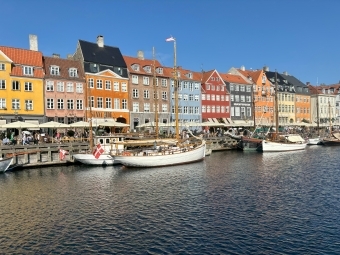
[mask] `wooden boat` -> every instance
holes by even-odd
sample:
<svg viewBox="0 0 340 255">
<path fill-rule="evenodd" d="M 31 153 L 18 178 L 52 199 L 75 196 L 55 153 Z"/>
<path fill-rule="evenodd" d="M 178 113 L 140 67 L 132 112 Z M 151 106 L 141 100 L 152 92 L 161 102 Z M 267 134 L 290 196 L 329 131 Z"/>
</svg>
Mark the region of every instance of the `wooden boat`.
<svg viewBox="0 0 340 255">
<path fill-rule="evenodd" d="M 0 173 L 2 173 L 6 172 L 11 165 L 13 161 L 13 157 L 9 157 L 11 158 L 0 158 Z"/>
<path fill-rule="evenodd" d="M 119 155 L 115 155 L 114 158 L 116 161 L 126 166 L 135 167 L 151 167 L 166 166 L 190 163 L 193 162 L 203 160 L 205 156 L 206 148 L 206 142 L 201 138 L 197 137 L 197 141 L 193 144 L 189 144 L 188 141 L 182 141 L 179 139 L 178 104 L 178 82 L 176 58 L 176 40 L 172 37 L 167 40 L 174 42 L 174 70 L 173 72 L 174 76 L 175 112 L 175 124 L 176 146 L 161 146 L 155 143 L 154 149 L 150 150 L 136 151 L 124 151 Z M 154 117 L 156 118 L 155 122 L 158 123 L 156 116 Z M 192 137 L 194 135 L 191 133 Z M 154 74 L 155 76 L 155 69 Z"/>
<path fill-rule="evenodd" d="M 340 146 L 340 133 L 338 132 L 332 132 L 330 137 L 323 138 L 323 140 L 322 141 L 325 146 Z"/>
</svg>

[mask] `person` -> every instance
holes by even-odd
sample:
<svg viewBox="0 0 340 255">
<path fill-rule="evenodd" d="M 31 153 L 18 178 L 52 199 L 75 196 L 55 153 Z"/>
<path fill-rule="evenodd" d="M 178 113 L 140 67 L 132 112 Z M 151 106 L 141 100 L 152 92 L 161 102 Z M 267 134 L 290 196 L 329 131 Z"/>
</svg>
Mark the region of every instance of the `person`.
<svg viewBox="0 0 340 255">
<path fill-rule="evenodd" d="M 22 145 L 26 145 L 26 134 L 24 133 L 22 133 Z"/>
</svg>

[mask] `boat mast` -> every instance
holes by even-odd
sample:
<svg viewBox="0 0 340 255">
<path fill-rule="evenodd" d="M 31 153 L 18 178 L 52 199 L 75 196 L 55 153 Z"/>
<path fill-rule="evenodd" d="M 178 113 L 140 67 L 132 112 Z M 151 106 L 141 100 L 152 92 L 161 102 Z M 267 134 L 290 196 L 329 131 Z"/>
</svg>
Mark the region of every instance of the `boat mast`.
<svg viewBox="0 0 340 255">
<path fill-rule="evenodd" d="M 278 91 L 277 76 L 277 72 L 275 69 L 275 125 L 276 123 L 275 129 L 276 127 L 275 135 L 275 139 L 277 139 L 278 135 L 279 120 L 278 119 Z"/>
<path fill-rule="evenodd" d="M 320 120 L 319 119 L 319 98 L 318 93 L 316 99 L 317 99 L 316 101 L 317 113 L 316 111 L 317 117 L 317 128 L 318 136 L 320 135 L 320 131 L 319 128 L 320 130 L 319 124 Z"/>
<path fill-rule="evenodd" d="M 86 90 L 88 96 L 87 97 L 87 105 L 86 109 L 89 109 L 89 118 L 87 115 L 87 121 L 89 121 L 89 137 L 90 147 L 90 151 L 92 151 L 93 145 L 93 139 L 92 128 L 93 130 L 92 123 L 92 109 L 91 94 L 89 86 L 89 83 Z"/>
<path fill-rule="evenodd" d="M 158 119 L 158 91 L 156 85 L 156 76 L 155 59 L 155 49 L 153 46 L 153 77 L 154 93 L 155 111 L 155 120 L 154 120 L 156 124 L 155 130 L 156 134 L 156 139 L 158 139 L 159 132 Z"/>
<path fill-rule="evenodd" d="M 178 117 L 179 119 L 178 112 L 178 81 L 177 68 L 177 64 L 176 47 L 176 39 L 174 39 L 174 75 L 174 82 L 175 106 L 175 128 L 176 136 L 175 136 L 178 141 L 179 137 L 179 128 Z"/>
<path fill-rule="evenodd" d="M 331 115 L 331 111 L 330 98 L 328 102 L 329 106 L 329 118 L 330 128 L 329 126 L 330 130 L 329 128 L 329 134 L 333 133 L 332 132 L 332 126 Z"/>
</svg>

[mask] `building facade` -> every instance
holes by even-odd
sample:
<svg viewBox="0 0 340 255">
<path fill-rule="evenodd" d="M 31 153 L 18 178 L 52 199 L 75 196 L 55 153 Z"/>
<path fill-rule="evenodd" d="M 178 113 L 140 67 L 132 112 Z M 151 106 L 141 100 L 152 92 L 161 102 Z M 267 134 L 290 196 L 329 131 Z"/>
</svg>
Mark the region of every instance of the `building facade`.
<svg viewBox="0 0 340 255">
<path fill-rule="evenodd" d="M 84 69 L 87 86 L 86 85 L 85 94 L 87 99 L 85 103 L 86 107 L 86 119 L 92 118 L 97 123 L 110 120 L 115 120 L 122 123 L 130 123 L 130 116 L 128 106 L 128 81 L 129 83 L 127 67 L 119 48 L 105 45 L 103 36 L 97 36 L 97 43 L 93 43 L 81 40 L 79 40 L 73 59 L 81 61 Z"/>
</svg>

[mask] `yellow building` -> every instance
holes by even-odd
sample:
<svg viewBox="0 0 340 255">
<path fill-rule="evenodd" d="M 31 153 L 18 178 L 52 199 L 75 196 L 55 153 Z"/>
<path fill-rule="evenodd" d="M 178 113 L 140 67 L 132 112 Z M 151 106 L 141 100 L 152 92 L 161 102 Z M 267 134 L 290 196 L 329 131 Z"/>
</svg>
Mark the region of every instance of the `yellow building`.
<svg viewBox="0 0 340 255">
<path fill-rule="evenodd" d="M 37 48 L 31 46 L 31 50 L 0 46 L 0 117 L 8 123 L 19 120 L 36 123 L 44 121 L 43 76 L 44 78 L 42 55 L 42 53 L 37 51 Z M 36 36 L 32 38 L 36 40 Z"/>
</svg>

